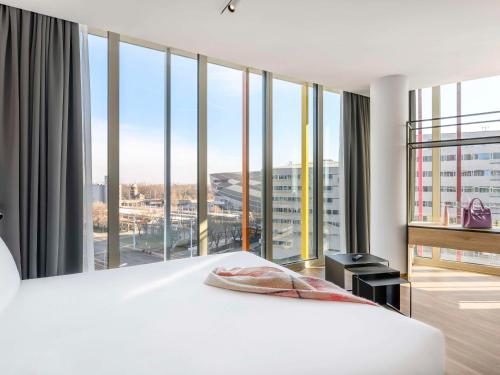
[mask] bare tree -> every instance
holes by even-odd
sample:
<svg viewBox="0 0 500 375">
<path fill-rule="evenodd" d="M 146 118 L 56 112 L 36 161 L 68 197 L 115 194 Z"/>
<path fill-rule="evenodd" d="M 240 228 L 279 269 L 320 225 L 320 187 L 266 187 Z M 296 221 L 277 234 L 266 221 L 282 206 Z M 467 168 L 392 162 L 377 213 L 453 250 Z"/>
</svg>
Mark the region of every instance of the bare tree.
<svg viewBox="0 0 500 375">
<path fill-rule="evenodd" d="M 231 228 L 231 224 L 227 221 L 223 219 L 221 221 L 221 226 L 226 246 L 227 245 L 230 239 Z"/>
<path fill-rule="evenodd" d="M 95 230 L 100 231 L 105 231 L 107 228 L 108 215 L 107 214 L 107 207 L 105 203 L 101 202 L 94 202 L 93 205 L 93 226 Z"/>
<path fill-rule="evenodd" d="M 207 234 L 208 235 L 209 247 L 213 247 L 213 246 L 215 243 L 215 233 L 212 227 L 209 222 Z"/>
<path fill-rule="evenodd" d="M 242 230 L 241 225 L 240 225 L 236 223 L 231 225 L 231 233 L 233 248 L 234 248 L 237 242 L 241 240 L 242 232 Z"/>
</svg>

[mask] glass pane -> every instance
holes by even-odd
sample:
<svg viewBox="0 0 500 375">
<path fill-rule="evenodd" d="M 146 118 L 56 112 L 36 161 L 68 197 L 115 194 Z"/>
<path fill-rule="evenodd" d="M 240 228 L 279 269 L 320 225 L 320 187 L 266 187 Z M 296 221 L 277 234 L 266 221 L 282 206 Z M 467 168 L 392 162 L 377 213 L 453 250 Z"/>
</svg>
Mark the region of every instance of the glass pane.
<svg viewBox="0 0 500 375">
<path fill-rule="evenodd" d="M 120 213 L 120 248 L 121 266 L 127 266 L 160 261 L 164 259 L 164 135 L 165 89 L 165 56 L 163 52 L 120 42 Z"/>
<path fill-rule="evenodd" d="M 476 251 L 463 250 L 449 249 L 441 248 L 440 253 L 440 259 L 442 260 L 461 263 L 467 263 L 484 265 L 491 266 L 500 267 L 500 254 L 489 253 Z"/>
<path fill-rule="evenodd" d="M 498 144 L 486 145 L 444 147 L 439 149 L 439 170 L 432 171 L 432 149 L 421 149 L 414 151 L 414 157 L 416 161 L 414 221 L 432 221 L 432 174 L 436 172 L 440 184 L 439 189 L 439 199 L 434 203 L 439 205 L 439 218 L 434 218 L 436 222 L 443 220 L 445 208 L 447 210 L 450 224 L 461 224 L 461 210 L 474 198 L 479 198 L 492 210 L 494 226 L 500 226 L 500 198 L 498 186 L 500 179 L 500 167 L 496 168 L 500 157 Z M 493 77 L 488 79 L 464 82 L 460 84 L 452 84 L 441 86 L 440 91 L 440 116 L 454 116 L 461 113 L 469 113 L 499 109 L 488 99 L 482 104 L 482 99 L 487 92 L 493 95 L 500 94 L 500 77 Z M 460 121 L 453 120 L 453 126 L 441 128 L 441 139 L 452 139 L 466 132 L 468 137 L 483 137 L 500 135 L 500 130 L 496 130 L 495 125 L 490 123 L 463 125 L 467 121 L 478 121 L 477 117 L 472 118 L 464 118 Z M 428 116 L 432 105 L 432 93 L 430 89 L 417 90 L 417 119 Z M 417 140 L 431 140 L 430 128 L 421 130 L 417 128 L 416 133 Z"/>
<path fill-rule="evenodd" d="M 439 168 L 440 190 L 440 208 L 441 218 L 444 218 L 446 209 L 448 212 L 450 224 L 456 224 L 460 216 L 460 207 L 461 193 L 460 188 L 461 177 L 459 172 L 461 169 L 461 157 L 457 157 L 461 154 L 462 147 L 448 147 L 440 149 L 440 164 Z M 441 117 L 456 116 L 460 113 L 460 105 L 459 101 L 460 97 L 458 94 L 459 86 L 456 84 L 441 85 L 440 92 L 440 113 Z M 441 128 L 441 139 L 455 139 L 460 131 L 457 119 L 450 119 L 442 122 L 441 125 L 452 124 L 454 125 Z"/>
<path fill-rule="evenodd" d="M 172 259 L 188 257 L 197 255 L 197 123 L 197 60 L 176 55 L 171 55 L 171 221 L 168 239 L 167 258 Z"/>
<path fill-rule="evenodd" d="M 462 114 L 468 114 L 495 111 L 499 111 L 500 109 L 499 101 L 500 95 L 500 76 L 494 76 L 475 80 L 465 81 L 461 83 Z"/>
<path fill-rule="evenodd" d="M 414 160 L 416 160 L 415 177 L 415 206 L 413 214 L 413 221 L 422 222 L 432 222 L 432 175 L 433 171 L 432 164 L 432 149 L 419 149 L 414 152 Z"/>
<path fill-rule="evenodd" d="M 414 178 L 415 186 L 415 204 L 413 212 L 413 221 L 422 222 L 432 221 L 432 149 L 418 149 L 413 151 L 413 160 L 415 160 L 415 174 Z M 429 88 L 417 90 L 417 109 L 416 114 L 418 120 L 428 119 L 432 117 L 432 90 Z M 416 123 L 417 128 L 415 132 L 415 138 L 417 142 L 428 141 L 432 141 L 432 129 L 425 128 L 429 123 Z"/>
<path fill-rule="evenodd" d="M 500 110 L 499 97 L 500 99 L 500 76 L 494 76 L 480 79 L 461 82 L 461 100 L 462 114 L 480 113 Z M 462 120 L 462 123 L 483 121 L 482 122 L 468 125 L 462 126 L 462 138 L 469 138 L 496 135 L 500 135 L 500 114 L 474 116 Z"/>
<path fill-rule="evenodd" d="M 440 117 L 446 117 L 457 116 L 459 113 L 459 107 L 457 91 L 458 87 L 456 83 L 443 85 L 440 88 Z M 425 126 L 436 125 L 440 125 L 440 140 L 455 139 L 457 136 L 457 118 L 452 118 L 450 119 L 444 119 L 440 121 L 426 123 Z"/>
<path fill-rule="evenodd" d="M 208 245 L 210 254 L 241 250 L 242 232 L 242 107 L 243 100 L 242 93 L 243 74 L 241 71 L 213 64 L 208 64 L 208 93 L 207 164 L 209 185 L 208 196 Z"/>
<path fill-rule="evenodd" d="M 273 252 L 274 260 L 280 263 L 284 263 L 301 260 L 301 192 L 302 188 L 301 175 L 301 93 L 302 89 L 301 85 L 285 81 L 274 79 L 273 84 L 273 219 Z"/>
<path fill-rule="evenodd" d="M 323 98 L 323 134 L 324 174 L 323 178 L 324 182 L 324 189 L 323 194 L 324 200 L 323 211 L 323 242 L 324 252 L 332 252 L 336 253 L 341 251 L 341 241 L 340 234 L 341 228 L 340 211 L 341 207 L 340 198 L 340 191 L 339 187 L 340 181 L 339 155 L 340 149 L 340 94 L 328 91 L 324 91 Z"/>
<path fill-rule="evenodd" d="M 496 113 L 477 115 L 479 113 L 499 111 L 498 98 L 500 94 L 500 76 L 444 85 L 439 87 L 440 95 L 440 116 L 445 117 L 461 115 L 467 115 L 466 117 L 445 119 L 433 122 L 427 121 L 420 124 L 424 129 L 424 140 L 430 140 L 431 126 L 441 125 L 439 135 L 435 140 L 464 139 L 482 137 L 500 134 L 500 114 Z M 432 99 L 432 88 L 421 89 L 416 92 L 421 93 L 423 117 L 416 117 L 420 119 L 431 119 Z M 418 129 L 411 133 L 416 135 Z M 417 107 L 419 102 L 417 97 Z"/>
<path fill-rule="evenodd" d="M 263 152 L 262 145 L 262 136 L 263 132 L 262 125 L 262 102 L 263 98 L 262 87 L 262 76 L 258 74 L 250 74 L 249 101 L 249 183 L 249 234 L 250 248 L 252 252 L 258 255 L 263 255 L 261 252 L 262 216 L 262 156 Z"/>
<path fill-rule="evenodd" d="M 440 219 L 443 220 L 445 208 L 448 212 L 450 225 L 461 225 L 461 213 L 463 208 L 468 206 L 472 199 L 479 198 L 483 204 L 491 209 L 493 226 L 500 226 L 500 163 L 500 154 L 496 151 L 500 150 L 500 144 L 478 145 L 441 148 L 440 173 Z M 415 181 L 415 202 L 414 221 L 432 221 L 432 176 L 433 170 L 431 161 L 426 161 L 426 156 L 432 152 L 428 149 L 423 149 L 424 161 L 421 167 L 423 177 L 419 179 L 419 168 Z"/>
<path fill-rule="evenodd" d="M 315 190 L 314 178 L 314 103 L 313 86 L 308 86 L 307 89 L 308 108 L 307 125 L 306 133 L 304 134 L 307 138 L 306 142 L 307 146 L 306 155 L 307 155 L 306 164 L 308 179 L 308 190 L 305 195 L 307 199 L 307 208 L 308 212 L 307 217 L 308 237 L 307 235 L 308 245 L 308 252 L 307 259 L 312 259 L 317 258 L 317 254 L 315 246 L 314 235 L 314 217 L 315 213 L 314 206 L 314 188 Z M 304 186 L 304 182 L 302 180 L 302 186 Z M 303 205 L 301 209 L 305 207 Z"/>
<path fill-rule="evenodd" d="M 441 202 L 443 207 L 447 205 L 450 216 L 450 222 L 461 224 L 461 212 L 462 208 L 467 207 L 472 199 L 479 198 L 483 204 L 491 209 L 492 215 L 493 226 L 500 226 L 500 156 L 497 152 L 500 148 L 500 144 L 491 144 L 489 145 L 483 145 L 461 146 L 461 158 L 457 158 L 457 147 L 450 148 L 446 149 L 446 154 L 456 158 L 455 162 L 442 161 L 442 172 L 451 175 L 455 173 L 456 177 L 447 179 L 454 179 L 455 181 L 451 183 L 442 184 Z M 453 190 L 456 186 L 460 186 L 460 190 L 455 193 Z"/>
<path fill-rule="evenodd" d="M 107 269 L 108 226 L 107 183 L 107 123 L 108 119 L 107 112 L 107 83 L 108 79 L 107 70 L 107 39 L 92 35 L 88 35 L 89 62 L 90 72 L 91 106 L 92 179 L 93 208 L 93 232 L 95 261 L 95 269 Z"/>
<path fill-rule="evenodd" d="M 457 158 L 457 150 L 460 151 L 461 147 L 449 147 L 441 149 L 440 178 L 440 207 L 441 217 L 443 217 L 446 209 L 448 212 L 450 224 L 456 224 L 460 214 L 461 191 L 457 190 L 457 186 L 459 186 L 462 180 L 461 175 L 458 171 L 461 171 L 461 160 Z"/>
<path fill-rule="evenodd" d="M 413 249 L 414 249 L 413 253 L 415 257 L 430 258 L 432 258 L 432 247 L 428 246 L 416 245 L 414 245 Z"/>
</svg>

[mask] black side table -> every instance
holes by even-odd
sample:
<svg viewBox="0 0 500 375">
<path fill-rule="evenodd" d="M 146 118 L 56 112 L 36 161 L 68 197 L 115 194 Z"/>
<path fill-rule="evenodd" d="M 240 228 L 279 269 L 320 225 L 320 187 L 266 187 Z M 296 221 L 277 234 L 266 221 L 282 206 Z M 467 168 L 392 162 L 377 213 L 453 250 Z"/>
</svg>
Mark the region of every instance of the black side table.
<svg viewBox="0 0 500 375">
<path fill-rule="evenodd" d="M 384 305 L 402 314 L 400 304 L 400 286 L 403 284 L 409 284 L 410 301 L 409 302 L 409 317 L 412 317 L 412 290 L 410 281 L 399 277 L 392 277 L 373 279 L 366 279 L 361 275 L 356 275 L 353 277 L 357 278 L 358 284 L 358 296 L 371 300 L 381 305 Z"/>
<path fill-rule="evenodd" d="M 325 279 L 345 289 L 345 269 L 348 269 L 352 267 L 380 265 L 380 263 L 386 263 L 389 267 L 389 262 L 382 258 L 369 254 L 359 254 L 363 257 L 356 261 L 353 260 L 353 256 L 359 255 L 355 253 L 351 253 L 347 254 L 325 255 Z"/>
<path fill-rule="evenodd" d="M 375 265 L 361 266 L 351 267 L 347 268 L 348 273 L 352 273 L 352 292 L 354 295 L 358 295 L 359 283 L 360 279 L 366 280 L 383 279 L 398 277 L 400 277 L 400 271 L 396 270 L 384 265 L 379 263 Z"/>
</svg>

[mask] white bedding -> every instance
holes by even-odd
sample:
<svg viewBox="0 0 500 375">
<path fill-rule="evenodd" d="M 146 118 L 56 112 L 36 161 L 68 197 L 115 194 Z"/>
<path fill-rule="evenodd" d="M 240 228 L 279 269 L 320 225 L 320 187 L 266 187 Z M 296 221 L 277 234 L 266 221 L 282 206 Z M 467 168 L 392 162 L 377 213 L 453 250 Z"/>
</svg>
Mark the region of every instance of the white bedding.
<svg viewBox="0 0 500 375">
<path fill-rule="evenodd" d="M 206 286 L 203 282 L 208 272 L 215 266 L 247 266 L 270 265 L 267 261 L 248 253 L 238 252 L 113 270 L 24 281 L 10 303 L 0 314 L 0 374 L 45 374 L 49 375 L 88 374 L 301 374 L 442 374 L 444 370 L 444 340 L 441 331 L 383 308 L 359 304 L 292 299 L 235 292 Z"/>
</svg>

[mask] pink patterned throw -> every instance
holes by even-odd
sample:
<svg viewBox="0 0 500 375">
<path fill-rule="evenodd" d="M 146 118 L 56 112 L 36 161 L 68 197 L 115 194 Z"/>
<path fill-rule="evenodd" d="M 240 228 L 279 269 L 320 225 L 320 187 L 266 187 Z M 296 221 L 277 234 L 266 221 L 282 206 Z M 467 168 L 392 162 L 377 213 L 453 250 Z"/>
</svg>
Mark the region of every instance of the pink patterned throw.
<svg viewBox="0 0 500 375">
<path fill-rule="evenodd" d="M 272 295 L 286 297 L 330 301 L 359 303 L 363 304 L 376 305 L 374 302 L 352 295 L 341 288 L 327 281 L 312 277 L 295 276 L 287 273 L 280 269 L 272 267 L 254 267 L 240 268 L 240 267 L 229 269 L 219 267 L 210 272 L 205 281 L 206 285 L 237 291 Z"/>
</svg>

